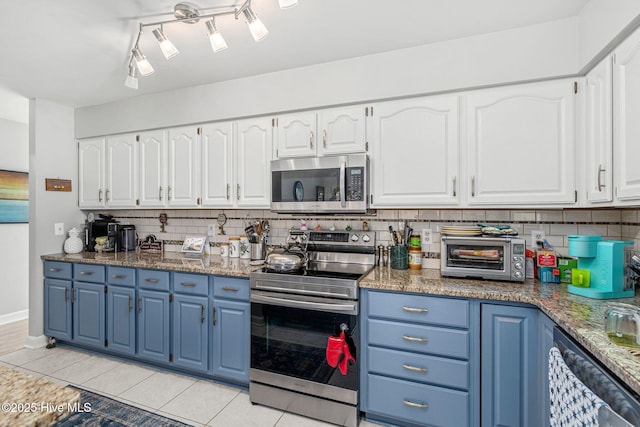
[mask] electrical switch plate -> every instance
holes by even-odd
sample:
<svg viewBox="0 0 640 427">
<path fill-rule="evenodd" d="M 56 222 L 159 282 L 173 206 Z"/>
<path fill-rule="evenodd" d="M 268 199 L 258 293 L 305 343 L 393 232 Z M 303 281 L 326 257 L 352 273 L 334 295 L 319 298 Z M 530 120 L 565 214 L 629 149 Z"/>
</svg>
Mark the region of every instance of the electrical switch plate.
<svg viewBox="0 0 640 427">
<path fill-rule="evenodd" d="M 213 224 L 209 224 L 208 226 L 207 235 L 211 237 L 215 236 L 215 234 L 216 226 Z"/>
<path fill-rule="evenodd" d="M 421 245 L 428 245 L 433 243 L 432 229 L 422 229 L 421 232 Z"/>
<path fill-rule="evenodd" d="M 545 240 L 545 232 L 541 230 L 536 230 L 538 231 L 531 231 L 531 240 L 532 240 L 531 244 L 534 248 L 535 247 L 537 246 L 537 242 Z"/>
<path fill-rule="evenodd" d="M 57 237 L 58 236 L 64 235 L 64 223 L 55 223 L 54 226 L 54 233 Z"/>
</svg>

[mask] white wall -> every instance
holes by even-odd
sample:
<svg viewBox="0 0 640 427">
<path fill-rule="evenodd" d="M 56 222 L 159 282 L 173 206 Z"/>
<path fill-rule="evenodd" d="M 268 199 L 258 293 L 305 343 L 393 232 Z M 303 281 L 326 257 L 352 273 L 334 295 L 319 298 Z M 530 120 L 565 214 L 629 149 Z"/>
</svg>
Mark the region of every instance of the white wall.
<svg viewBox="0 0 640 427">
<path fill-rule="evenodd" d="M 579 42 L 579 68 L 587 71 L 605 55 L 631 31 L 639 25 L 640 7 L 640 0 L 590 0 L 583 8 L 578 16 Z"/>
<path fill-rule="evenodd" d="M 65 224 L 65 231 L 84 222 L 84 216 L 77 207 L 77 146 L 74 136 L 74 109 L 45 100 L 33 98 L 30 102 L 29 137 L 30 173 L 29 246 L 29 336 L 26 346 L 37 347 L 45 344 L 43 321 L 43 270 L 40 256 L 44 254 L 61 253 L 66 236 L 54 236 L 54 224 L 60 222 Z M 47 178 L 71 179 L 73 192 L 45 192 L 45 179 Z"/>
<path fill-rule="evenodd" d="M 0 224 L 0 270 L 2 274 L 0 289 L 2 289 L 2 298 L 0 298 L 0 324 L 24 319 L 28 317 L 28 285 L 29 281 L 28 250 L 29 224 Z M 29 171 L 28 128 L 28 124 L 0 118 L 0 169 L 11 170 L 25 172 Z M 21 104 L 9 102 L 5 97 L 2 105 L 12 105 L 15 112 L 20 111 Z M 14 114 L 13 118 L 20 118 Z M 29 108 L 24 108 L 26 113 Z"/>
<path fill-rule="evenodd" d="M 186 124 L 268 114 L 286 111 L 377 100 L 398 97 L 570 75 L 577 71 L 577 17 L 543 24 L 394 51 L 212 84 L 141 96 L 122 101 L 76 110 L 76 134 L 78 138 Z M 140 85 L 144 85 L 144 78 L 140 78 Z"/>
</svg>

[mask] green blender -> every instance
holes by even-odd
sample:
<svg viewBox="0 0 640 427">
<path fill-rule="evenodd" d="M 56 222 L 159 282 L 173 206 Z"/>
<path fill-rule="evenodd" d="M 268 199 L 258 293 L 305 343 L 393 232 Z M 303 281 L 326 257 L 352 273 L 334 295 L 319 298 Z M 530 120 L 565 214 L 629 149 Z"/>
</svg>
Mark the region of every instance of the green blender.
<svg viewBox="0 0 640 427">
<path fill-rule="evenodd" d="M 582 287 L 571 285 L 567 286 L 570 293 L 596 299 L 606 299 L 634 297 L 636 289 L 627 287 L 624 276 L 625 262 L 624 247 L 634 243 L 630 241 L 602 240 L 602 236 L 580 235 L 568 235 L 568 242 L 569 255 L 578 258 L 578 269 L 588 270 L 590 274 L 590 282 L 588 287 Z"/>
</svg>

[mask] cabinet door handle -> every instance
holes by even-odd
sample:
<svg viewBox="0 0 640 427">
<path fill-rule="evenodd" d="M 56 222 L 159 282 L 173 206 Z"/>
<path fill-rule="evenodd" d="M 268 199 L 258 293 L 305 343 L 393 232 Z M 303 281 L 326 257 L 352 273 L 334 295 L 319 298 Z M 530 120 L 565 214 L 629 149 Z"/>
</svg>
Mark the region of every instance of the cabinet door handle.
<svg viewBox="0 0 640 427">
<path fill-rule="evenodd" d="M 75 301 L 75 289 L 71 289 L 71 303 L 74 303 Z"/>
<path fill-rule="evenodd" d="M 109 196 L 110 190 L 108 189 L 106 190 L 106 194 L 105 201 L 108 202 L 109 202 Z"/>
<path fill-rule="evenodd" d="M 201 323 L 204 323 L 205 319 L 205 308 L 203 304 L 201 304 Z"/>
<path fill-rule="evenodd" d="M 86 271 L 82 271 L 81 270 L 80 275 L 92 275 L 93 273 L 94 272 Z"/>
<path fill-rule="evenodd" d="M 65 302 L 68 301 L 68 290 L 66 287 L 64 290 L 64 298 Z"/>
<path fill-rule="evenodd" d="M 403 335 L 403 339 L 408 341 L 415 342 L 419 342 L 424 343 L 428 342 L 428 339 L 426 338 L 413 337 L 409 336 Z"/>
<path fill-rule="evenodd" d="M 229 200 L 230 198 L 230 186 L 228 183 L 226 186 L 226 199 Z"/>
<path fill-rule="evenodd" d="M 187 282 L 183 282 L 182 281 L 181 286 L 188 287 L 194 287 L 197 285 L 194 283 Z"/>
<path fill-rule="evenodd" d="M 50 268 L 49 271 L 52 272 L 59 272 L 62 270 L 58 268 Z"/>
<path fill-rule="evenodd" d="M 428 309 L 403 306 L 402 309 L 405 311 L 415 313 L 427 313 L 428 311 Z"/>
<path fill-rule="evenodd" d="M 146 281 L 144 282 L 152 283 L 154 284 L 159 282 L 159 280 L 157 279 L 148 278 L 144 280 Z"/>
<path fill-rule="evenodd" d="M 456 177 L 453 177 L 453 197 L 456 197 Z"/>
<path fill-rule="evenodd" d="M 212 309 L 212 324 L 215 325 L 216 325 L 216 317 L 215 319 L 216 310 L 214 306 Z"/>
<path fill-rule="evenodd" d="M 137 312 L 140 313 L 141 313 L 142 306 L 141 301 L 141 297 L 138 297 L 137 300 Z"/>
<path fill-rule="evenodd" d="M 131 306 L 131 297 L 129 294 L 128 299 L 128 312 L 131 312 L 132 307 Z"/>
<path fill-rule="evenodd" d="M 240 188 L 241 190 L 240 184 L 237 184 L 237 200 L 240 200 Z"/>
<path fill-rule="evenodd" d="M 163 188 L 161 185 L 159 188 L 159 201 L 162 201 L 163 199 Z"/>
<path fill-rule="evenodd" d="M 606 172 L 606 169 L 601 165 L 600 164 L 598 169 L 597 176 L 597 191 L 602 191 L 603 188 L 607 186 L 601 182 L 602 174 L 602 173 Z"/>
<path fill-rule="evenodd" d="M 326 129 L 323 129 L 323 147 L 326 148 L 327 146 L 327 133 Z"/>
<path fill-rule="evenodd" d="M 405 400 L 403 400 L 403 403 L 408 406 L 423 409 L 427 409 L 429 405 L 417 403 Z"/>
<path fill-rule="evenodd" d="M 223 287 L 222 290 L 227 291 L 236 292 L 240 289 L 236 288 L 228 287 Z"/>
<path fill-rule="evenodd" d="M 314 135 L 313 131 L 310 131 L 310 149 L 311 149 L 315 148 L 313 146 L 313 139 Z"/>
<path fill-rule="evenodd" d="M 403 368 L 408 370 L 418 372 L 425 373 L 428 371 L 427 368 L 423 368 L 411 366 L 412 365 L 402 364 Z"/>
<path fill-rule="evenodd" d="M 113 280 L 114 279 L 118 279 L 121 280 L 126 278 L 126 276 L 122 275 L 112 275 Z"/>
<path fill-rule="evenodd" d="M 102 189 L 100 189 L 99 188 L 98 197 L 99 202 L 102 202 Z"/>
<path fill-rule="evenodd" d="M 168 186 L 168 201 L 170 201 L 172 196 L 172 190 L 171 186 Z"/>
<path fill-rule="evenodd" d="M 474 197 L 475 197 L 475 178 L 476 177 L 472 176 L 471 181 L 471 196 Z"/>
</svg>

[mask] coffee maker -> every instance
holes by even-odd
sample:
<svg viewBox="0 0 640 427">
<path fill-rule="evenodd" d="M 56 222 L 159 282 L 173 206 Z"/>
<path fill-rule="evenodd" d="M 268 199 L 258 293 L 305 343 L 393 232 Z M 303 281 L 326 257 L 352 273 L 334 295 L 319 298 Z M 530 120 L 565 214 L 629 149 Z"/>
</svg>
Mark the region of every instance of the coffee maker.
<svg viewBox="0 0 640 427">
<path fill-rule="evenodd" d="M 104 215 L 100 214 L 100 218 L 94 220 L 87 223 L 85 230 L 85 250 L 89 252 L 95 252 L 95 244 L 96 246 L 95 237 L 101 237 L 108 236 L 108 227 L 110 223 L 114 223 L 113 217 L 108 215 Z"/>
<path fill-rule="evenodd" d="M 625 281 L 625 247 L 634 243 L 629 241 L 602 240 L 602 236 L 580 235 L 568 235 L 568 243 L 569 256 L 578 257 L 578 269 L 588 270 L 590 274 L 590 282 L 588 287 L 569 285 L 567 292 L 595 299 L 605 299 L 634 297 L 635 289 Z"/>
<path fill-rule="evenodd" d="M 134 225 L 117 223 L 109 223 L 107 227 L 108 247 L 113 249 L 115 252 L 135 250 L 137 245 L 137 237 L 136 230 Z"/>
</svg>

